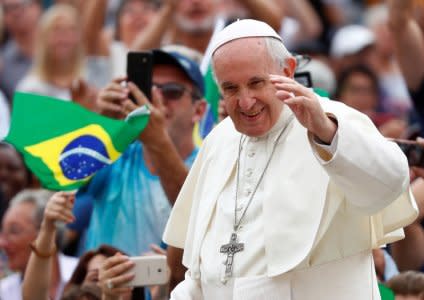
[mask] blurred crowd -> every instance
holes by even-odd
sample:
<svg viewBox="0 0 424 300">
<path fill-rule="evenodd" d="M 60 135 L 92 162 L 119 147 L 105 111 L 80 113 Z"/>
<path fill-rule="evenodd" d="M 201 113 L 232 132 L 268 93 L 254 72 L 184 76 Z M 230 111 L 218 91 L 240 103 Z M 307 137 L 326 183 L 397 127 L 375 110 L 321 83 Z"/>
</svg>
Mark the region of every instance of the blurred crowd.
<svg viewBox="0 0 424 300">
<path fill-rule="evenodd" d="M 126 255 L 143 255 L 150 252 L 161 254 L 178 250 L 163 244 L 161 237 L 170 211 L 203 137 L 209 132 L 201 126 L 211 120 L 214 124 L 226 117 L 225 107 L 211 84 L 209 45 L 214 33 L 235 20 L 249 17 L 267 22 L 281 35 L 285 46 L 298 58 L 297 76 L 319 94 L 344 103 L 366 114 L 387 138 L 414 139 L 424 135 L 424 1 L 420 0 L 62 0 L 0 0 L 0 140 L 5 137 L 9 129 L 15 91 L 28 92 L 76 102 L 91 110 L 115 118 L 124 118 L 131 107 L 124 103 L 129 93 L 138 94 L 132 85 L 125 86 L 127 52 L 157 49 L 153 77 L 161 101 L 153 101 L 152 120 L 154 135 L 147 132 L 125 152 L 120 160 L 98 173 L 89 184 L 75 194 L 47 192 L 41 189 L 39 181 L 26 167 L 22 157 L 11 145 L 0 141 L 0 212 L 1 224 L 0 247 L 0 299 L 40 299 L 34 296 L 37 290 L 54 299 L 100 299 L 102 293 L 113 299 L 125 296 L 134 299 L 166 299 L 169 289 L 183 279 L 184 269 L 180 261 L 168 261 L 171 271 L 169 286 L 130 290 L 115 290 L 107 287 L 107 278 L 113 275 L 110 270 L 119 265 L 130 268 Z M 397 299 L 424 299 L 424 178 L 424 168 L 411 168 L 411 187 L 420 210 L 419 218 L 405 229 L 405 239 L 374 251 L 374 259 L 379 280 L 394 291 Z M 35 278 L 44 267 L 46 277 Z M 25 280 L 22 288 L 23 274 L 31 274 L 31 279 Z M 143 103 L 143 95 L 137 95 L 139 105 Z M 56 226 L 58 220 L 67 225 Z"/>
</svg>

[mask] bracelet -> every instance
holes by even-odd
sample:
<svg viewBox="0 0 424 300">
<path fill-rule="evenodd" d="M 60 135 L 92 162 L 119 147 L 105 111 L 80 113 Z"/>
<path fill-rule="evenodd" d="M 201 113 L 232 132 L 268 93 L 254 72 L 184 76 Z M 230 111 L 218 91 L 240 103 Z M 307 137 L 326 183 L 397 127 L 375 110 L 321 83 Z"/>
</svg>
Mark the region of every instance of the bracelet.
<svg viewBox="0 0 424 300">
<path fill-rule="evenodd" d="M 56 250 L 56 245 L 49 253 L 41 252 L 37 249 L 35 245 L 35 241 L 29 245 L 31 250 L 32 250 L 37 257 L 42 258 L 48 258 L 55 254 L 57 249 Z"/>
</svg>

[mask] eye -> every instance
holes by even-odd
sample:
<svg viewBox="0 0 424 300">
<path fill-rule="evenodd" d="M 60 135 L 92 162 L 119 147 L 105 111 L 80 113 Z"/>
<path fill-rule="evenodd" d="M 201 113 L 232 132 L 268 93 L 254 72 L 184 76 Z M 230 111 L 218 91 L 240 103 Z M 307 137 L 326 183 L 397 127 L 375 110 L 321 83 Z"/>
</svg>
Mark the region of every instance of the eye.
<svg viewBox="0 0 424 300">
<path fill-rule="evenodd" d="M 250 87 L 254 89 L 263 87 L 265 84 L 265 80 L 261 79 L 254 79 L 256 80 L 252 80 L 249 84 Z"/>
<path fill-rule="evenodd" d="M 236 93 L 238 89 L 237 86 L 233 85 L 226 85 L 222 87 L 223 93 L 227 95 L 232 95 Z"/>
</svg>

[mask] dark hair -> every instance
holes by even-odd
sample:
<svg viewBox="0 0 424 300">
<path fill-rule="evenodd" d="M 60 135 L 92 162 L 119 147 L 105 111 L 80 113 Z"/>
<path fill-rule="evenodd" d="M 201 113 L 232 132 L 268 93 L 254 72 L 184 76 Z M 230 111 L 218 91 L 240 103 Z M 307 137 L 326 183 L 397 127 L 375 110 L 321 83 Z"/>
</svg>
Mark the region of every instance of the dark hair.
<svg viewBox="0 0 424 300">
<path fill-rule="evenodd" d="M 95 250 L 91 250 L 86 252 L 80 257 L 77 265 L 65 289 L 66 290 L 73 285 L 81 285 L 86 277 L 88 265 L 92 258 L 97 255 L 103 255 L 106 257 L 110 257 L 114 255 L 118 252 L 123 252 L 118 249 L 114 247 L 104 244 L 100 246 Z"/>
<path fill-rule="evenodd" d="M 375 72 L 374 72 L 368 67 L 364 65 L 358 64 L 360 65 L 354 65 L 342 70 L 337 80 L 337 85 L 335 93 L 335 99 L 338 99 L 345 88 L 347 82 L 353 74 L 358 74 L 356 73 L 362 74 L 366 76 L 370 79 L 371 79 L 374 90 L 379 99 L 380 98 L 379 81 L 377 76 Z"/>
<path fill-rule="evenodd" d="M 20 158 L 25 169 L 25 175 L 27 183 L 26 187 L 31 187 L 34 183 L 34 179 L 35 179 L 33 174 L 26 165 L 24 159 L 24 158 L 20 152 L 18 152 L 14 146 L 6 142 L 2 141 L 0 141 L 0 149 L 10 149 L 14 151 L 18 156 Z"/>
<path fill-rule="evenodd" d="M 87 274 L 87 270 L 89 262 L 94 256 L 99 255 L 103 255 L 107 257 L 115 256 L 114 255 L 119 252 L 125 254 L 124 252 L 110 245 L 102 244 L 95 250 L 91 250 L 86 252 L 81 256 L 75 269 L 69 281 L 66 285 L 64 289 L 64 294 L 71 293 L 75 288 L 75 286 L 81 286 Z M 138 288 L 134 288 L 132 294 L 132 299 L 140 300 L 144 300 L 144 288 L 140 287 Z"/>
</svg>

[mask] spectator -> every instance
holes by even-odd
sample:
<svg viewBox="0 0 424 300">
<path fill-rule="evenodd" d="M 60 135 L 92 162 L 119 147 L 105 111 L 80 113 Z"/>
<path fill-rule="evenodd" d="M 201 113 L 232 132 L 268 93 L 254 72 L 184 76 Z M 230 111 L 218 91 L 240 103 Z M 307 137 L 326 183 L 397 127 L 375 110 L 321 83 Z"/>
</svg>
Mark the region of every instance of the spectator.
<svg viewBox="0 0 424 300">
<path fill-rule="evenodd" d="M 381 107 L 381 95 L 376 74 L 369 68 L 363 65 L 354 65 L 342 71 L 340 75 L 335 96 L 336 99 L 365 114 L 370 118 L 379 129 L 382 134 L 387 137 L 396 138 L 402 137 L 407 127 L 406 122 L 402 119 L 398 118 L 393 114 L 382 112 Z"/>
<path fill-rule="evenodd" d="M 400 67 L 408 88 L 415 108 L 419 114 L 421 119 L 424 118 L 424 106 L 422 101 L 424 93 L 424 70 L 420 67 L 424 65 L 424 31 L 414 17 L 413 11 L 414 9 L 414 0 L 408 0 L 401 1 L 391 0 L 387 0 L 389 11 L 389 26 L 393 39 L 396 57 L 399 63 Z M 424 6 L 418 4 L 416 8 L 424 12 Z"/>
<path fill-rule="evenodd" d="M 376 52 L 375 51 L 375 37 L 373 32 L 365 26 L 353 24 L 351 25 L 347 25 L 338 29 L 331 40 L 330 55 L 336 76 L 340 75 L 340 71 L 354 65 L 363 64 L 370 66 L 374 64 Z"/>
<path fill-rule="evenodd" d="M 84 58 L 83 46 L 81 38 L 78 11 L 73 7 L 67 4 L 57 4 L 52 6 L 43 14 L 38 27 L 35 55 L 33 65 L 30 71 L 17 86 L 17 90 L 21 91 L 50 96 L 69 101 L 72 98 L 71 93 L 71 89 L 76 80 L 83 76 L 85 57 Z M 87 104 L 88 107 L 93 108 L 94 104 Z"/>
<path fill-rule="evenodd" d="M 13 146 L 5 142 L 0 142 L 0 190 L 3 195 L 3 201 L 0 205 L 0 221 L 2 218 L 4 213 L 8 207 L 10 200 L 19 192 L 25 188 L 36 187 L 38 186 L 38 182 L 34 176 L 27 168 L 22 157 Z"/>
<path fill-rule="evenodd" d="M 2 5 L 4 13 L 4 18 L 5 28 L 9 34 L 9 39 L 4 46 L 2 50 L 2 65 L 0 69 L 0 88 L 5 94 L 11 104 L 14 91 L 17 83 L 26 74 L 30 67 L 34 51 L 35 35 L 38 21 L 42 11 L 40 0 L 3 0 Z"/>
<path fill-rule="evenodd" d="M 269 23 L 276 28 L 280 27 L 283 14 L 276 0 L 254 1 L 243 1 L 187 0 L 175 1 L 169 0 L 166 4 L 173 4 L 174 9 L 169 11 L 168 14 L 156 19 L 155 24 L 153 24 L 139 40 L 143 48 L 153 48 L 169 44 L 180 44 L 190 48 L 194 49 L 203 54 L 207 54 L 206 50 L 212 37 L 214 31 L 221 27 L 225 22 L 230 22 L 236 18 L 246 17 L 246 15 L 263 20 Z"/>
<path fill-rule="evenodd" d="M 277 1 L 283 11 L 286 11 L 287 16 L 282 19 L 280 34 L 285 41 L 287 45 L 288 50 L 292 51 L 305 44 L 316 44 L 320 35 L 322 34 L 323 28 L 321 20 L 309 1 L 305 0 L 291 0 L 287 1 Z"/>
<path fill-rule="evenodd" d="M 242 0 L 218 0 L 219 4 L 219 15 L 224 16 L 227 20 L 231 22 L 238 19 L 251 18 L 255 19 L 260 20 L 268 24 L 278 32 L 280 29 L 281 23 L 285 13 L 285 9 L 290 5 L 287 5 L 281 1 L 277 0 L 258 1 Z"/>
<path fill-rule="evenodd" d="M 392 254 L 400 271 L 414 270 L 424 272 L 424 229 L 423 225 L 424 221 L 424 168 L 412 167 L 411 169 L 412 177 L 412 181 L 411 185 L 412 191 L 417 203 L 419 211 L 419 216 L 414 222 L 405 228 L 405 239 L 394 243 L 390 245 Z M 419 137 L 418 141 L 424 148 L 424 141 Z"/>
<path fill-rule="evenodd" d="M 398 1 L 394 0 L 386 0 L 389 10 L 389 27 L 393 37 L 395 53 L 410 93 L 415 108 L 421 120 L 421 130 L 423 129 L 424 107 L 423 103 L 424 91 L 424 71 L 422 67 L 424 64 L 424 31 L 415 18 L 414 12 L 414 8 L 424 12 L 424 7 L 421 5 L 414 6 L 415 0 L 409 0 Z M 422 224 L 424 209 L 424 182 L 419 178 L 412 183 L 414 196 L 417 198 L 417 203 L 420 210 L 420 215 L 417 221 L 405 228 L 405 239 L 392 245 L 392 250 L 393 256 L 400 270 L 424 270 L 424 230 Z M 421 177 L 424 176 L 424 172 L 422 168 L 413 168 L 413 172 Z M 419 143 L 424 144 L 420 138 Z"/>
<path fill-rule="evenodd" d="M 49 292 L 54 284 L 51 278 L 54 271 L 54 254 L 56 250 L 56 246 L 57 222 L 61 222 L 68 223 L 74 221 L 74 217 L 72 211 L 75 195 L 68 192 L 57 192 L 48 200 L 38 235 L 33 244 L 33 250 L 27 266 L 23 284 L 23 300 L 40 299 L 49 299 Z M 98 281 L 99 268 L 105 260 L 119 252 L 119 250 L 115 248 L 105 245 L 101 245 L 97 250 L 87 252 L 80 258 L 76 267 L 69 281 L 66 285 L 63 291 L 63 299 L 71 298 L 72 295 L 81 294 L 85 288 L 95 285 Z M 142 290 L 136 292 L 137 299 L 143 299 L 143 295 Z M 100 300 L 100 291 L 94 291 L 94 295 Z"/>
<path fill-rule="evenodd" d="M 88 56 L 96 57 L 103 68 L 106 68 L 107 82 L 116 77 L 126 75 L 126 55 L 129 50 L 137 51 L 145 49 L 144 44 L 139 42 L 140 36 L 149 24 L 151 24 L 156 15 L 161 18 L 165 18 L 166 22 L 170 22 L 168 17 L 173 8 L 173 1 L 166 1 L 158 13 L 154 0 L 123 0 L 119 5 L 116 16 L 116 20 L 112 35 L 108 35 L 104 28 L 105 14 L 107 7 L 108 0 L 87 0 L 84 7 L 83 14 L 83 36 L 87 51 Z M 161 40 L 162 36 L 157 39 Z"/>
<path fill-rule="evenodd" d="M 383 135 L 387 137 L 396 138 L 402 137 L 407 127 L 407 123 L 402 119 L 398 118 L 393 114 L 382 112 L 381 105 L 381 96 L 378 79 L 375 73 L 369 68 L 363 65 L 354 65 L 342 71 L 339 78 L 335 96 L 335 98 L 344 103 L 365 114 L 370 117 Z"/>
<path fill-rule="evenodd" d="M 381 91 L 381 109 L 405 120 L 408 118 L 412 105 L 405 82 L 402 75 L 396 58 L 394 54 L 393 38 L 388 26 L 388 8 L 383 4 L 370 7 L 366 10 L 364 16 L 366 26 L 374 32 L 375 40 L 375 49 L 376 53 L 372 66 L 373 70 L 377 75 L 379 79 L 379 84 Z"/>
<path fill-rule="evenodd" d="M 87 234 L 87 249 L 93 249 L 105 243 L 118 247 L 130 255 L 139 255 L 150 250 L 150 244 L 161 244 L 162 233 L 173 203 L 198 150 L 194 144 L 192 134 L 194 125 L 201 117 L 205 108 L 205 103 L 202 99 L 204 91 L 203 79 L 197 64 L 179 53 L 154 50 L 153 82 L 153 98 L 149 105 L 152 112 L 149 123 L 141 135 L 140 140 L 132 144 L 117 162 L 96 174 L 88 185 L 80 190 L 77 195 L 77 204 L 83 198 L 94 206 Z M 127 98 L 129 92 L 135 95 L 141 105 L 148 101 L 129 83 L 129 89 L 121 87 L 124 77 L 114 81 L 101 91 L 98 100 L 102 113 L 119 118 L 124 117 L 129 108 L 134 109 L 134 104 Z M 78 222 L 84 222 L 78 218 L 84 211 L 74 210 Z M 176 259 L 175 264 L 181 264 Z"/>
<path fill-rule="evenodd" d="M 43 190 L 24 190 L 16 195 L 12 200 L 10 205 L 3 219 L 0 243 L 0 247 L 5 250 L 7 256 L 10 269 L 17 272 L 5 278 L 0 281 L 0 299 L 23 300 L 21 286 L 22 278 L 25 274 L 31 252 L 30 245 L 36 237 L 40 229 L 43 216 L 43 212 L 47 201 L 51 194 L 50 192 Z M 51 299 L 60 299 L 66 282 L 68 281 L 76 265 L 77 261 L 75 258 L 67 257 L 59 253 L 53 252 L 48 252 L 49 256 L 54 255 L 52 263 L 51 279 L 52 285 L 45 291 Z M 46 256 L 47 252 L 43 253 L 36 253 L 41 256 Z"/>
</svg>

